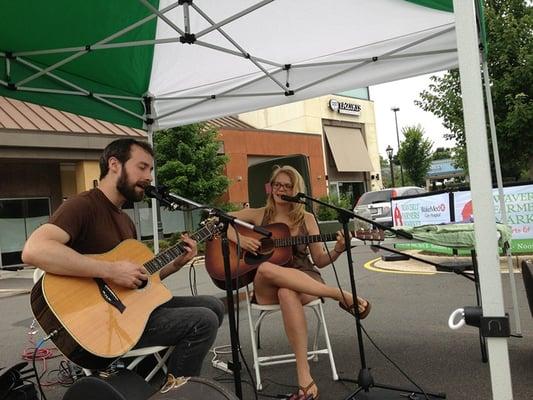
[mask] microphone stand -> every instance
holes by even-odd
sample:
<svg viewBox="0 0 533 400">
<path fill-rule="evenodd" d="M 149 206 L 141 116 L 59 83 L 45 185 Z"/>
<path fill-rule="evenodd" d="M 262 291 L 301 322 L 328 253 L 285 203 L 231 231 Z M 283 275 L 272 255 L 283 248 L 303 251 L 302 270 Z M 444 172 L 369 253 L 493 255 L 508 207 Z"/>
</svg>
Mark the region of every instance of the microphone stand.
<svg viewBox="0 0 533 400">
<path fill-rule="evenodd" d="M 409 394 L 407 398 L 415 400 L 425 398 L 423 397 L 417 397 L 418 394 L 423 395 L 428 399 L 437 398 L 446 398 L 446 394 L 428 394 L 404 388 L 375 383 L 366 362 L 358 302 L 357 291 L 354 275 L 353 259 L 351 253 L 350 240 L 345 240 L 345 249 L 347 258 L 351 289 L 352 294 L 354 301 L 354 314 L 358 343 L 361 366 L 357 380 L 344 379 L 356 383 L 359 387 L 344 400 L 361 399 L 369 400 L 383 398 L 384 391 L 402 392 L 405 394 L 399 394 L 401 400 L 406 398 L 405 392 Z M 350 238 L 350 233 L 348 223 L 350 218 L 356 218 L 373 225 L 381 229 L 388 230 L 398 235 L 408 239 L 413 239 L 411 234 L 389 228 L 357 215 L 351 211 L 318 200 L 303 193 L 298 193 L 293 201 L 302 203 L 304 199 L 314 202 L 337 211 L 338 220 L 342 225 L 343 233 L 345 238 Z M 369 392 L 371 387 L 385 389 L 376 394 L 378 397 Z M 364 390 L 361 397 L 357 395 Z"/>
<path fill-rule="evenodd" d="M 266 237 L 270 237 L 273 233 L 261 227 L 253 225 L 238 219 L 218 209 L 213 209 L 212 213 L 217 216 L 222 225 L 220 230 L 221 244 L 224 265 L 225 277 L 225 284 L 227 304 L 228 316 L 230 331 L 230 339 L 232 351 L 232 363 L 228 365 L 229 369 L 233 372 L 235 388 L 235 392 L 238 398 L 242 400 L 241 369 L 242 369 L 239 356 L 240 342 L 238 332 L 236 327 L 235 310 L 233 292 L 233 284 L 231 274 L 229 243 L 227 232 L 229 225 L 235 226 L 236 224 L 255 231 Z"/>
<path fill-rule="evenodd" d="M 227 236 L 227 230 L 230 224 L 233 226 L 239 225 L 252 230 L 266 237 L 270 237 L 273 233 L 263 228 L 243 221 L 226 213 L 221 210 L 200 204 L 183 197 L 168 192 L 165 188 L 161 189 L 151 187 L 148 191 L 148 195 L 155 197 L 168 207 L 173 210 L 181 208 L 178 203 L 187 205 L 189 208 L 209 210 L 210 214 L 218 217 L 220 224 L 219 228 L 223 258 L 225 275 L 226 298 L 230 333 L 230 339 L 232 351 L 232 362 L 227 366 L 233 373 L 236 396 L 242 400 L 241 365 L 239 355 L 240 346 L 239 337 L 236 326 L 235 311 L 231 273 L 229 246 L 229 240 Z"/>
</svg>

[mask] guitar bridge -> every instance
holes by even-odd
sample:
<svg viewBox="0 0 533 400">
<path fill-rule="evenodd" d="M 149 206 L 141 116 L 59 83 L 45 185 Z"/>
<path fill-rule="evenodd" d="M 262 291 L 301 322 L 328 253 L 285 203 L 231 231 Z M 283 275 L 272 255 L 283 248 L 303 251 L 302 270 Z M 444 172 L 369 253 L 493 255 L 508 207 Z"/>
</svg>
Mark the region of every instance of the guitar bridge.
<svg viewBox="0 0 533 400">
<path fill-rule="evenodd" d="M 102 278 L 94 278 L 99 288 L 100 293 L 105 301 L 116 308 L 120 313 L 124 312 L 126 308 L 117 295 L 113 291 L 105 282 Z"/>
</svg>

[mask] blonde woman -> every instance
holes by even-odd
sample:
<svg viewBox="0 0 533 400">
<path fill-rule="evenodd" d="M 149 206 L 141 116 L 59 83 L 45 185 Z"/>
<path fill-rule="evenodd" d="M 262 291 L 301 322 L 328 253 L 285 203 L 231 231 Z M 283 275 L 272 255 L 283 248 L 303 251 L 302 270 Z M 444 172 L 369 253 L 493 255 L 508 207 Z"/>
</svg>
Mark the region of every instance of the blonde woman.
<svg viewBox="0 0 533 400">
<path fill-rule="evenodd" d="M 289 398 L 295 400 L 304 400 L 319 399 L 318 388 L 312 377 L 307 357 L 307 327 L 303 305 L 319 297 L 326 297 L 337 300 L 344 310 L 353 313 L 353 297 L 348 291 L 341 291 L 336 287 L 326 286 L 318 269 L 327 266 L 341 255 L 345 248 L 345 242 L 342 234 L 339 230 L 334 248 L 329 255 L 322 243 L 315 243 L 292 246 L 293 257 L 289 265 L 280 266 L 267 261 L 260 264 L 254 279 L 254 300 L 260 304 L 279 304 L 283 319 L 285 331 L 295 355 L 299 390 Z M 297 170 L 289 166 L 275 168 L 270 179 L 271 192 L 268 197 L 265 208 L 246 208 L 231 214 L 255 225 L 266 225 L 274 223 L 283 223 L 287 225 L 291 236 L 319 235 L 319 229 L 314 216 L 305 210 L 303 204 L 287 202 L 281 199 L 281 195 L 292 196 L 299 192 L 304 192 L 304 180 Z M 261 243 L 255 238 L 240 234 L 239 239 L 240 247 L 249 252 L 257 252 Z M 358 303 L 361 318 L 365 318 L 370 311 L 370 302 L 360 297 Z M 230 240 L 237 243 L 235 231 L 230 230 L 228 234 Z M 312 261 L 307 257 L 310 253 Z"/>
</svg>

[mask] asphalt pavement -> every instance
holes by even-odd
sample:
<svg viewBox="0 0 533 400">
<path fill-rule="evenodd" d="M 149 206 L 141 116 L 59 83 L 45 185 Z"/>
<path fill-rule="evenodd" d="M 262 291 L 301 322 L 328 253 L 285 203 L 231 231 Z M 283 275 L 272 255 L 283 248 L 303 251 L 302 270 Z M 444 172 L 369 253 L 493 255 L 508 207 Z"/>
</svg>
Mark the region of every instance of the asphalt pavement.
<svg viewBox="0 0 533 400">
<path fill-rule="evenodd" d="M 421 270 L 408 261 L 396 265 L 379 261 L 380 253 L 375 253 L 365 246 L 353 248 L 358 293 L 372 301 L 372 311 L 362 324 L 368 335 L 363 337 L 364 359 L 376 383 L 401 387 L 410 390 L 414 387 L 403 375 L 406 375 L 427 393 L 445 393 L 448 399 L 492 399 L 489 363 L 481 362 L 480 343 L 477 329 L 468 326 L 456 331 L 449 330 L 447 323 L 450 313 L 456 309 L 476 302 L 473 282 L 453 273 L 438 273 L 425 267 Z M 32 287 L 31 270 L 16 272 L 0 272 L 0 300 L 2 307 L 2 328 L 0 332 L 0 366 L 10 366 L 21 361 L 22 355 L 34 347 L 32 343 L 42 337 L 42 332 L 31 334 L 32 319 L 28 291 Z M 528 307 L 521 275 L 515 274 L 522 328 L 522 338 L 509 337 L 508 342 L 514 400 L 528 400 L 533 398 L 533 321 Z M 332 300 L 326 300 L 324 307 L 338 373 L 342 379 L 355 380 L 363 364 L 356 334 L 355 321 Z M 328 357 L 321 356 L 317 362 L 311 362 L 312 372 L 320 390 L 322 400 L 350 398 L 358 386 L 350 381 L 332 381 Z M 261 368 L 264 386 L 258 398 L 274 397 L 294 390 L 296 383 L 295 369 L 293 363 Z M 187 267 L 166 281 L 173 293 L 181 295 L 192 293 L 188 282 L 195 280 L 198 294 L 225 295 L 210 280 L 199 262 L 193 275 Z M 261 334 L 262 351 L 288 352 L 289 348 L 279 315 L 272 315 L 263 324 Z M 58 376 L 57 370 L 61 357 L 36 361 L 40 371 L 44 371 L 45 393 L 48 400 L 60 400 L 68 388 L 56 383 Z M 253 367 L 245 303 L 241 301 L 239 312 L 239 335 L 244 356 L 248 366 Z M 202 375 L 218 381 L 229 390 L 234 391 L 233 376 L 211 366 L 212 355 L 207 355 Z M 361 393 L 352 398 L 405 399 L 409 397 L 399 392 L 385 392 L 372 388 L 367 396 Z M 343 288 L 349 288 L 348 268 L 345 257 L 340 257 L 335 267 Z M 242 376 L 243 399 L 255 399 L 250 377 L 243 367 Z M 219 331 L 215 346 L 225 346 L 231 344 L 227 319 Z M 506 311 L 512 314 L 511 299 L 507 272 L 502 277 Z M 331 286 L 335 284 L 334 269 L 326 266 L 322 275 Z M 230 355 L 225 354 L 220 359 L 230 360 Z M 503 368 L 500 364 L 491 368 Z"/>
</svg>

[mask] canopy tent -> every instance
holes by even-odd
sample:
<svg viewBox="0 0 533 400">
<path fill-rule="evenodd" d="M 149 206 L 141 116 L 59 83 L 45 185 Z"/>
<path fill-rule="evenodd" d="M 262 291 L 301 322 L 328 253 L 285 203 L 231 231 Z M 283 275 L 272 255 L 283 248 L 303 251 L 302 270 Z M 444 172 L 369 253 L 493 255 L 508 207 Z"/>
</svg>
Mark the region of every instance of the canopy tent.
<svg viewBox="0 0 533 400">
<path fill-rule="evenodd" d="M 3 20 L 0 34 L 0 94 L 134 127 L 141 127 L 147 122 L 148 102 L 154 129 L 166 128 L 239 112 L 243 112 L 345 90 L 454 67 L 457 63 L 453 14 L 413 3 L 450 3 L 430 1 L 407 2 L 395 0 L 365 1 L 266 1 L 234 0 L 230 2 L 206 1 L 191 2 L 168 0 L 128 0 L 79 2 L 63 1 L 46 2 L 23 0 L 5 5 L 4 14 L 14 16 Z"/>
<path fill-rule="evenodd" d="M 3 4 L 3 20 L 0 26 L 0 95 L 11 97 L 117 123 L 154 130 L 257 109 L 450 68 L 460 65 L 473 202 L 476 212 L 476 248 L 479 259 L 484 315 L 503 316 L 503 297 L 497 261 L 496 233 L 479 66 L 478 37 L 473 1 L 454 0 L 455 14 L 450 0 L 340 0 L 329 2 L 314 0 L 234 0 L 227 2 L 212 0 L 178 0 L 53 1 L 21 0 Z M 512 397 L 506 338 L 487 338 L 494 398 Z"/>
</svg>

